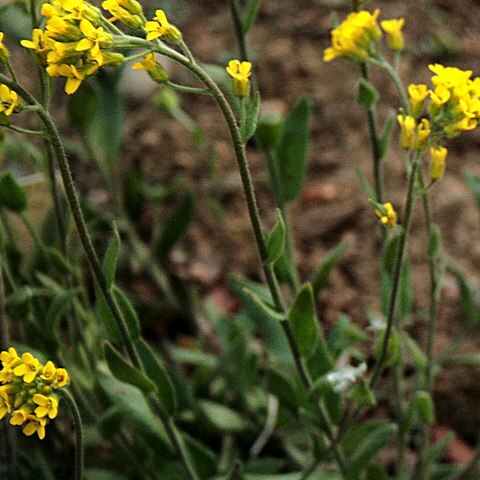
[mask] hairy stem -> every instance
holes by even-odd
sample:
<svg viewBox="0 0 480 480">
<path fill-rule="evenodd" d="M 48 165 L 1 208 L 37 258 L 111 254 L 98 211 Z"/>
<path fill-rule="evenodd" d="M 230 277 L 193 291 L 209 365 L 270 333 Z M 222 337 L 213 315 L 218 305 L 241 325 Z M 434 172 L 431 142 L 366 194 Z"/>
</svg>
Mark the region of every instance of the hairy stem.
<svg viewBox="0 0 480 480">
<path fill-rule="evenodd" d="M 75 480 L 83 480 L 84 462 L 84 453 L 83 430 L 83 425 L 80 412 L 76 402 L 72 394 L 67 390 L 63 391 L 64 396 L 68 403 L 74 420 L 75 426 Z"/>
</svg>

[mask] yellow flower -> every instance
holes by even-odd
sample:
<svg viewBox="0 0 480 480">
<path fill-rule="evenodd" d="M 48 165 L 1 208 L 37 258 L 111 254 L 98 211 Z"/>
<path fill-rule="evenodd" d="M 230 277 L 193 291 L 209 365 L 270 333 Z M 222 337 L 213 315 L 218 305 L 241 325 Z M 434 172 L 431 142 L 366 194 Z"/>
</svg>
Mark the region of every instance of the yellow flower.
<svg viewBox="0 0 480 480">
<path fill-rule="evenodd" d="M 8 60 L 10 56 L 8 49 L 7 49 L 3 43 L 4 33 L 0 31 L 0 64 L 5 64 Z"/>
<path fill-rule="evenodd" d="M 48 37 L 46 36 L 44 31 L 40 29 L 34 29 L 32 33 L 32 40 L 21 40 L 20 42 L 23 47 L 34 50 L 35 56 L 36 54 L 38 59 L 43 65 L 46 61 L 46 58 L 51 46 L 55 45 L 56 42 L 52 40 L 48 41 Z M 49 42 L 51 45 L 47 46 Z"/>
<path fill-rule="evenodd" d="M 0 390 L 0 420 L 4 418 L 7 413 L 10 413 L 11 409 L 11 406 L 8 394 L 4 391 Z"/>
<path fill-rule="evenodd" d="M 0 86 L 0 113 L 3 113 L 5 115 L 10 116 L 12 113 L 17 112 L 21 109 L 22 103 L 16 92 L 10 89 L 6 85 L 2 84 Z"/>
<path fill-rule="evenodd" d="M 99 68 L 99 64 L 89 64 L 76 67 L 75 65 L 57 64 L 52 64 L 47 67 L 47 73 L 51 76 L 63 76 L 67 78 L 64 90 L 68 95 L 75 93 L 87 76 L 92 74 Z"/>
<path fill-rule="evenodd" d="M 43 368 L 42 373 L 39 377 L 48 382 L 53 382 L 56 374 L 56 369 L 54 364 L 52 361 L 48 361 Z"/>
<path fill-rule="evenodd" d="M 245 61 L 241 62 L 235 59 L 230 61 L 226 69 L 228 73 L 233 79 L 233 92 L 235 96 L 240 97 L 244 97 L 248 96 L 249 92 L 250 83 L 249 78 L 251 75 L 251 63 Z"/>
<path fill-rule="evenodd" d="M 80 22 L 80 29 L 85 38 L 79 41 L 76 47 L 76 51 L 84 51 L 88 50 L 90 60 L 96 61 L 101 66 L 104 62 L 104 58 L 100 48 L 108 48 L 112 46 L 113 40 L 113 36 L 105 31 L 102 27 L 96 28 L 87 20 L 85 19 Z"/>
<path fill-rule="evenodd" d="M 154 21 L 150 21 L 146 22 L 145 27 L 146 31 L 148 32 L 146 38 L 148 40 L 152 40 L 156 38 L 160 38 L 171 43 L 178 43 L 182 37 L 181 33 L 178 28 L 170 24 L 163 10 L 156 10 L 156 17 Z"/>
<path fill-rule="evenodd" d="M 428 119 L 423 118 L 420 122 L 417 127 L 417 132 L 415 140 L 413 147 L 418 150 L 425 150 L 427 146 L 429 138 L 431 131 L 430 127 L 430 123 Z"/>
<path fill-rule="evenodd" d="M 45 418 L 39 418 L 34 415 L 29 415 L 26 419 L 27 423 L 23 429 L 23 433 L 28 436 L 30 436 L 37 433 L 38 437 L 41 441 L 45 436 L 45 428 L 47 421 Z"/>
<path fill-rule="evenodd" d="M 146 70 L 149 74 L 151 78 L 155 81 L 159 83 L 163 83 L 168 80 L 168 75 L 161 64 L 155 60 L 155 53 L 148 53 L 141 62 L 137 62 L 132 65 L 132 69 L 142 70 Z"/>
<path fill-rule="evenodd" d="M 102 7 L 109 12 L 113 16 L 109 20 L 112 22 L 118 20 L 129 28 L 138 29 L 142 26 L 144 22 L 141 16 L 143 12 L 140 4 L 135 0 L 106 0 L 102 3 Z"/>
<path fill-rule="evenodd" d="M 405 149 L 409 149 L 413 147 L 414 142 L 415 134 L 416 123 L 414 118 L 409 115 L 405 116 L 401 114 L 397 115 L 397 120 L 401 128 L 401 132 L 400 141 L 401 147 Z"/>
<path fill-rule="evenodd" d="M 396 224 L 397 220 L 397 215 L 391 203 L 388 202 L 378 206 L 380 207 L 376 209 L 375 212 L 378 217 L 383 225 L 389 228 L 393 228 Z"/>
<path fill-rule="evenodd" d="M 41 365 L 38 359 L 34 357 L 31 353 L 27 352 L 21 356 L 22 363 L 14 369 L 14 375 L 22 377 L 25 383 L 31 383 L 35 378 L 40 371 Z"/>
<path fill-rule="evenodd" d="M 30 414 L 29 410 L 25 408 L 20 409 L 16 410 L 12 413 L 10 420 L 10 424 L 13 425 L 22 425 Z"/>
<path fill-rule="evenodd" d="M 69 382 L 69 376 L 67 370 L 63 368 L 58 368 L 56 371 L 56 378 L 54 384 L 54 388 L 61 388 L 66 386 Z"/>
<path fill-rule="evenodd" d="M 417 118 L 421 116 L 423 109 L 424 103 L 429 93 L 428 87 L 424 84 L 420 84 L 416 85 L 412 84 L 408 86 L 408 91 L 410 98 L 410 103 L 411 113 L 414 118 Z"/>
<path fill-rule="evenodd" d="M 328 62 L 338 57 L 340 57 L 355 61 L 363 61 L 369 56 L 371 43 L 377 41 L 381 36 L 381 32 L 378 26 L 377 21 L 380 12 L 377 8 L 373 14 L 365 10 L 349 14 L 345 20 L 335 29 L 331 31 L 332 46 L 328 48 L 324 51 L 324 61 Z"/>
<path fill-rule="evenodd" d="M 42 418 L 48 416 L 48 418 L 53 419 L 57 416 L 58 410 L 58 400 L 53 396 L 48 397 L 41 394 L 35 394 L 32 399 L 34 403 L 39 406 L 35 408 L 35 413 L 37 417 Z"/>
<path fill-rule="evenodd" d="M 16 348 L 11 347 L 6 351 L 2 351 L 0 354 L 0 362 L 1 360 L 3 366 L 9 366 L 18 361 L 19 357 L 15 349 Z"/>
<path fill-rule="evenodd" d="M 431 146 L 430 149 L 431 160 L 430 161 L 429 175 L 431 180 L 437 180 L 443 178 L 445 167 L 445 163 L 448 151 L 445 147 L 439 146 Z"/>
<path fill-rule="evenodd" d="M 388 40 L 388 44 L 391 49 L 395 51 L 399 51 L 403 50 L 404 46 L 404 40 L 402 31 L 405 21 L 404 17 L 399 19 L 394 19 L 382 21 L 381 24 L 382 29 L 387 33 Z"/>
</svg>

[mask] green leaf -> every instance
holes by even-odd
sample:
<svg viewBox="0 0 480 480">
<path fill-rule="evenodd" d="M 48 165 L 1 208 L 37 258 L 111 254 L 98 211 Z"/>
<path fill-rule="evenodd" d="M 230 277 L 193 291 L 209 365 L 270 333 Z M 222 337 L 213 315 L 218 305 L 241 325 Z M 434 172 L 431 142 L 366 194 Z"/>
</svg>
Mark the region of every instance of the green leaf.
<svg viewBox="0 0 480 480">
<path fill-rule="evenodd" d="M 275 150 L 279 142 L 283 124 L 283 120 L 280 114 L 276 113 L 271 113 L 260 118 L 257 125 L 256 134 L 256 139 L 258 142 L 260 149 L 268 153 Z"/>
<path fill-rule="evenodd" d="M 375 193 L 369 183 L 360 167 L 357 166 L 355 169 L 356 175 L 358 179 L 361 188 L 365 196 L 365 198 L 370 199 L 375 199 L 376 197 Z"/>
<path fill-rule="evenodd" d="M 300 194 L 306 177 L 308 144 L 309 144 L 310 107 L 307 98 L 302 98 L 293 109 L 285 121 L 281 133 L 279 143 L 276 149 L 276 159 L 278 163 L 278 169 L 282 186 L 283 197 L 286 202 L 295 200 Z"/>
<path fill-rule="evenodd" d="M 261 0 L 249 0 L 244 18 L 242 23 L 244 36 L 247 36 L 254 24 L 261 4 Z"/>
<path fill-rule="evenodd" d="M 371 108 L 379 98 L 379 94 L 373 85 L 367 80 L 361 78 L 359 82 L 358 89 L 357 99 L 356 100 L 358 104 L 367 108 Z"/>
<path fill-rule="evenodd" d="M 195 199 L 192 191 L 187 191 L 178 202 L 170 218 L 166 221 L 158 242 L 156 246 L 156 254 L 160 257 L 166 257 L 173 247 L 177 242 L 186 232 L 194 216 L 195 206 Z"/>
<path fill-rule="evenodd" d="M 348 430 L 342 438 L 341 442 L 341 446 L 347 455 L 353 454 L 365 438 L 381 426 L 388 425 L 388 422 L 384 420 L 374 419 L 370 419 L 362 422 L 354 426 Z"/>
<path fill-rule="evenodd" d="M 146 439 L 162 456 L 168 456 L 173 454 L 173 448 L 170 443 L 164 428 L 157 414 L 152 411 L 143 394 L 139 389 L 126 383 L 120 381 L 100 371 L 95 375 L 103 398 L 107 398 L 113 407 L 116 407 L 125 413 L 124 422 L 132 433 L 138 433 L 141 437 Z"/>
<path fill-rule="evenodd" d="M 348 249 L 350 245 L 348 241 L 344 241 L 336 246 L 334 249 L 330 250 L 325 258 L 313 273 L 310 280 L 313 290 L 314 297 L 316 298 L 320 292 L 328 283 L 332 271 L 337 264 L 342 254 Z"/>
<path fill-rule="evenodd" d="M 331 330 L 328 340 L 328 344 L 331 351 L 335 357 L 348 348 L 366 339 L 366 335 L 357 325 L 353 324 L 349 316 L 345 314 L 341 314 L 340 318 Z"/>
<path fill-rule="evenodd" d="M 248 295 L 256 306 L 262 311 L 264 315 L 268 316 L 270 319 L 278 321 L 286 321 L 286 314 L 276 311 L 272 306 L 267 303 L 256 293 L 252 290 L 248 288 L 244 288 L 244 292 Z"/>
<path fill-rule="evenodd" d="M 314 349 L 319 337 L 319 326 L 316 316 L 315 305 L 312 287 L 310 283 L 305 283 L 297 295 L 288 313 L 288 318 L 301 355 L 307 357 L 311 354 Z"/>
<path fill-rule="evenodd" d="M 281 210 L 277 208 L 276 213 L 277 221 L 268 238 L 267 242 L 268 262 L 272 263 L 276 262 L 283 252 L 285 244 L 286 234 L 286 228 L 284 220 L 282 214 Z"/>
<path fill-rule="evenodd" d="M 401 319 L 409 315 L 412 311 L 413 297 L 411 281 L 410 266 L 408 255 L 406 255 L 401 269 L 400 276 L 400 286 L 398 312 L 400 320 Z"/>
<path fill-rule="evenodd" d="M 380 425 L 362 439 L 357 448 L 349 460 L 347 470 L 348 471 L 347 480 L 358 480 L 361 474 L 369 465 L 379 451 L 385 448 L 397 431 L 397 426 L 392 423 Z"/>
<path fill-rule="evenodd" d="M 114 286 L 113 289 L 113 294 L 116 301 L 124 319 L 126 323 L 129 334 L 132 340 L 135 341 L 140 337 L 141 329 L 140 324 L 137 313 L 124 292 L 118 287 Z"/>
<path fill-rule="evenodd" d="M 106 340 L 104 344 L 105 357 L 110 370 L 114 377 L 123 382 L 135 386 L 145 393 L 149 393 L 156 390 L 156 385 L 139 370 L 126 361 L 116 349 Z"/>
<path fill-rule="evenodd" d="M 414 426 L 419 424 L 424 425 L 430 425 L 435 422 L 435 407 L 432 398 L 428 392 L 420 390 L 420 391 L 415 392 L 409 406 L 407 414 L 407 428 L 410 429 Z"/>
<path fill-rule="evenodd" d="M 98 94 L 98 107 L 94 116 L 90 119 L 88 131 L 88 140 L 93 150 L 96 157 L 106 166 L 113 168 L 117 163 L 123 134 L 124 116 L 124 107 L 122 98 L 119 89 L 119 82 L 121 74 L 119 71 L 110 72 L 102 71 L 95 78 L 94 84 L 97 88 Z"/>
<path fill-rule="evenodd" d="M 400 362 L 402 353 L 400 340 L 397 331 L 392 328 L 390 337 L 388 343 L 386 356 L 384 364 L 386 366 L 390 366 L 398 364 Z M 375 350 L 375 354 L 377 361 L 379 360 L 383 347 L 384 340 L 385 336 L 385 330 L 379 337 L 376 346 Z"/>
<path fill-rule="evenodd" d="M 61 292 L 56 295 L 48 308 L 45 319 L 45 323 L 47 327 L 47 330 L 50 335 L 54 335 L 59 339 L 59 323 L 62 316 L 70 307 L 72 303 L 81 291 L 81 287 L 70 290 Z"/>
<path fill-rule="evenodd" d="M 219 430 L 226 432 L 238 432 L 245 431 L 249 426 L 249 422 L 237 412 L 221 404 L 208 400 L 202 400 L 198 403 L 201 409 L 210 423 Z"/>
<path fill-rule="evenodd" d="M 257 127 L 257 123 L 260 110 L 260 93 L 257 91 L 252 99 L 249 100 L 249 102 L 244 123 L 242 124 L 241 133 L 242 143 L 246 143 L 255 133 Z"/>
<path fill-rule="evenodd" d="M 440 252 L 441 248 L 441 233 L 439 228 L 437 224 L 433 224 L 429 236 L 428 247 L 427 252 L 429 256 L 433 259 L 437 258 Z"/>
<path fill-rule="evenodd" d="M 24 189 L 19 185 L 10 172 L 5 172 L 0 175 L 0 205 L 17 213 L 21 213 L 25 211 L 28 205 L 28 200 Z"/>
<path fill-rule="evenodd" d="M 89 127 L 98 110 L 99 101 L 97 89 L 95 89 L 88 83 L 83 82 L 80 87 L 74 95 L 69 95 L 68 97 L 67 110 L 71 123 L 80 129 L 85 130 Z"/>
<path fill-rule="evenodd" d="M 365 405 L 372 406 L 376 404 L 376 399 L 374 393 L 365 380 L 361 378 L 361 381 L 356 385 L 355 385 L 350 394 L 352 400 L 356 403 L 361 406 Z"/>
<path fill-rule="evenodd" d="M 269 353 L 276 357 L 280 362 L 288 363 L 292 361 L 290 349 L 283 330 L 278 320 L 286 320 L 286 316 L 279 315 L 271 305 L 271 296 L 266 287 L 255 282 L 241 277 L 234 277 L 230 279 L 230 285 L 233 291 L 242 303 L 244 318 L 251 322 L 253 328 L 265 344 Z M 266 310 L 253 299 L 251 292 L 264 304 L 267 304 L 270 308 Z"/>
<path fill-rule="evenodd" d="M 177 402 L 176 395 L 172 380 L 158 355 L 142 338 L 137 343 L 138 350 L 146 373 L 150 379 L 156 384 L 157 396 L 164 409 L 169 415 L 175 414 Z"/>
<path fill-rule="evenodd" d="M 96 284 L 95 291 L 95 315 L 102 325 L 105 332 L 106 337 L 110 340 L 116 342 L 121 342 L 121 335 L 114 318 L 102 292 L 100 288 Z"/>
<path fill-rule="evenodd" d="M 393 127 L 395 124 L 396 115 L 396 111 L 393 110 L 390 114 L 385 124 L 384 130 L 379 140 L 379 155 L 380 159 L 384 159 L 389 147 L 392 133 L 393 131 Z"/>
<path fill-rule="evenodd" d="M 110 288 L 114 282 L 119 252 L 121 243 L 119 234 L 117 229 L 114 224 L 113 231 L 113 237 L 108 246 L 103 260 L 103 266 L 102 270 L 108 287 Z"/>
<path fill-rule="evenodd" d="M 289 376 L 280 371 L 270 367 L 267 374 L 267 390 L 272 394 L 278 398 L 281 403 L 296 411 L 302 403 L 302 399 L 295 385 Z"/>
<path fill-rule="evenodd" d="M 403 344 L 404 344 L 411 356 L 417 368 L 421 373 L 425 375 L 427 371 L 428 365 L 428 360 L 426 355 L 415 340 L 407 333 L 403 331 L 402 336 Z"/>
<path fill-rule="evenodd" d="M 472 327 L 476 326 L 480 321 L 480 311 L 478 298 L 476 293 L 465 276 L 459 273 L 457 275 L 457 283 L 459 287 L 460 291 L 460 300 L 463 311 L 465 313 L 468 325 Z"/>
</svg>

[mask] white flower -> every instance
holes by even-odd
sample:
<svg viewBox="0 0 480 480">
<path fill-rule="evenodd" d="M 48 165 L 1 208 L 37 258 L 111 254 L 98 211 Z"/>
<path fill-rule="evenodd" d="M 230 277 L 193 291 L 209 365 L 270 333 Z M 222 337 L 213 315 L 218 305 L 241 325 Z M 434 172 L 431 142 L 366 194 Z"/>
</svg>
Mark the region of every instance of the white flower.
<svg viewBox="0 0 480 480">
<path fill-rule="evenodd" d="M 347 366 L 336 370 L 326 375 L 326 379 L 330 384 L 335 392 L 340 393 L 344 393 L 348 391 L 359 379 L 363 377 L 367 370 L 367 364 L 363 362 L 356 367 L 351 366 Z"/>
</svg>

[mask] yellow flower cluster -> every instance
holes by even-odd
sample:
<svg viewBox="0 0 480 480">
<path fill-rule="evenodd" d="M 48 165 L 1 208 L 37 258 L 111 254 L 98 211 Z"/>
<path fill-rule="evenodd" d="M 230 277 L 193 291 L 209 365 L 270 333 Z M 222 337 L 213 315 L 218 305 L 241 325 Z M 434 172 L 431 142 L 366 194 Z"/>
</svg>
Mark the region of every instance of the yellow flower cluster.
<svg viewBox="0 0 480 480">
<path fill-rule="evenodd" d="M 53 362 L 49 361 L 44 365 L 30 353 L 25 353 L 19 357 L 15 349 L 11 347 L 6 351 L 0 352 L 0 359 L 2 366 L 0 373 L 0 421 L 8 414 L 10 415 L 10 424 L 23 427 L 23 434 L 30 436 L 36 433 L 41 440 L 45 437 L 45 428 L 48 422 L 57 416 L 59 399 L 55 391 L 67 385 L 69 380 L 67 371 L 62 368 L 56 368 Z"/>
<path fill-rule="evenodd" d="M 21 109 L 22 105 L 21 101 L 16 92 L 12 90 L 4 84 L 0 84 L 0 116 L 10 116 L 12 113 L 17 112 Z"/>
<path fill-rule="evenodd" d="M 429 119 L 423 118 L 418 123 L 413 116 L 400 114 L 396 116 L 401 129 L 401 134 L 400 139 L 401 147 L 407 150 L 412 149 L 423 151 L 427 148 L 429 138 L 431 131 Z"/>
<path fill-rule="evenodd" d="M 47 18 L 44 30 L 37 29 L 33 30 L 32 40 L 22 40 L 21 44 L 26 48 L 34 50 L 37 58 L 46 68 L 47 73 L 51 76 L 59 76 L 66 77 L 65 92 L 71 95 L 78 89 L 82 81 L 94 73 L 101 67 L 108 64 L 119 64 L 123 59 L 123 55 L 111 51 L 113 44 L 113 35 L 100 26 L 101 18 L 100 10 L 84 0 L 52 0 L 52 3 L 44 3 L 40 12 Z"/>
<path fill-rule="evenodd" d="M 378 217 L 383 225 L 388 228 L 392 228 L 396 225 L 397 221 L 397 215 L 391 203 L 387 202 L 382 205 L 377 203 L 377 209 L 376 207 L 375 212 Z"/>
<path fill-rule="evenodd" d="M 338 57 L 340 57 L 355 61 L 363 61 L 369 56 L 371 48 L 372 42 L 376 42 L 381 36 L 381 31 L 376 20 L 381 12 L 377 9 L 373 14 L 365 10 L 358 12 L 350 13 L 344 21 L 336 28 L 331 32 L 332 46 L 328 48 L 324 51 L 324 61 L 328 62 Z"/>
<path fill-rule="evenodd" d="M 446 136 L 450 138 L 458 136 L 462 131 L 474 129 L 478 124 L 480 117 L 480 77 L 472 78 L 472 71 L 466 71 L 453 67 L 445 67 L 439 64 L 429 65 L 429 69 L 435 74 L 431 77 L 432 86 L 431 90 L 424 84 L 409 86 L 410 103 L 412 114 L 415 118 L 419 118 L 424 111 L 425 103 L 429 100 L 427 110 L 433 128 L 438 132 L 438 136 Z"/>
<path fill-rule="evenodd" d="M 112 16 L 109 20 L 112 22 L 119 21 L 131 29 L 138 29 L 142 27 L 144 23 L 142 6 L 140 4 L 137 0 L 105 0 L 102 4 L 102 8 L 109 12 Z"/>
<path fill-rule="evenodd" d="M 235 96 L 240 97 L 244 97 L 248 96 L 250 87 L 250 82 L 249 78 L 251 75 L 251 68 L 252 66 L 250 62 L 245 61 L 239 62 L 241 61 L 235 59 L 230 61 L 226 69 L 228 73 L 233 79 L 233 92 Z"/>
</svg>

